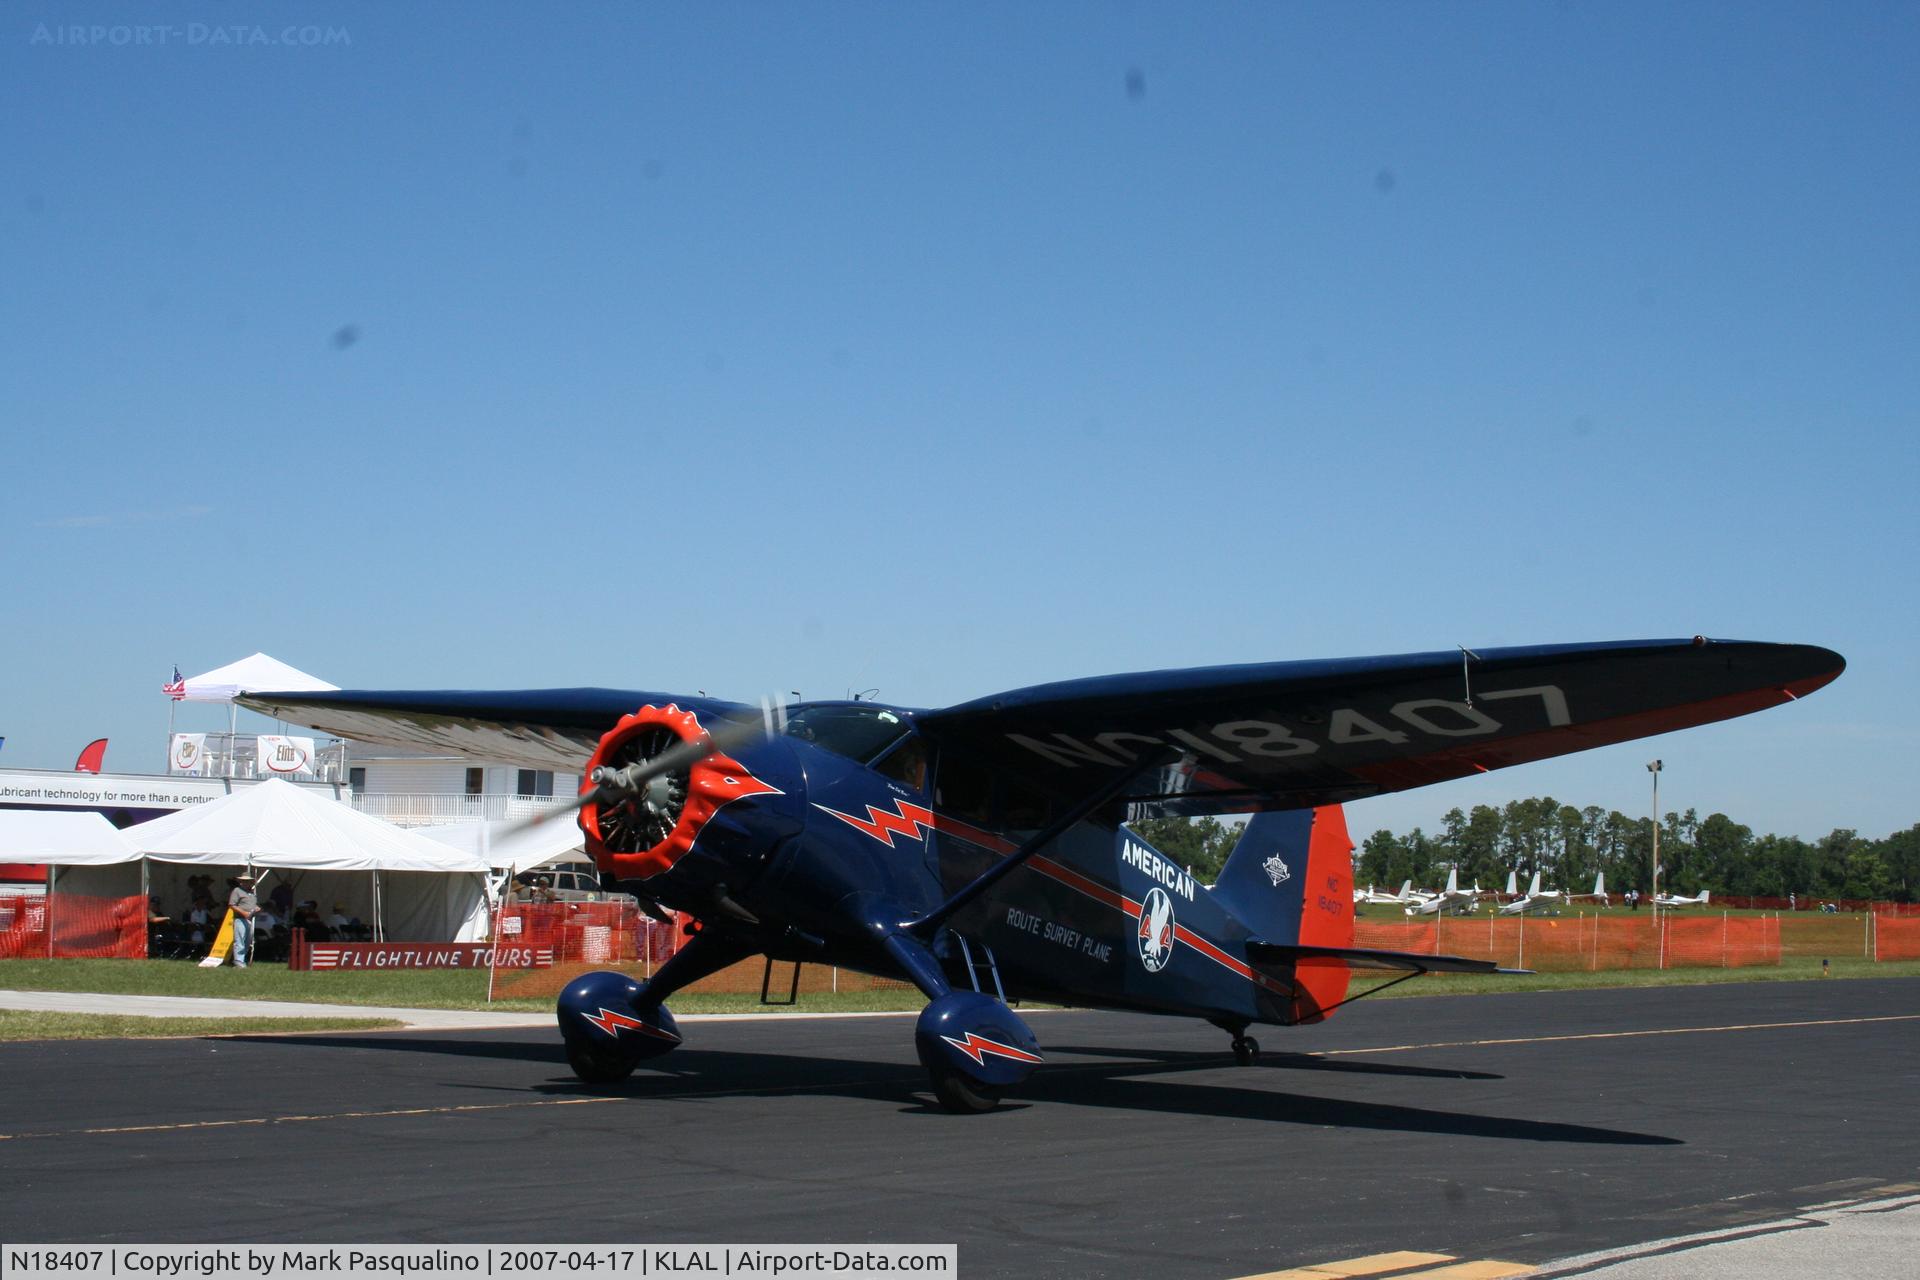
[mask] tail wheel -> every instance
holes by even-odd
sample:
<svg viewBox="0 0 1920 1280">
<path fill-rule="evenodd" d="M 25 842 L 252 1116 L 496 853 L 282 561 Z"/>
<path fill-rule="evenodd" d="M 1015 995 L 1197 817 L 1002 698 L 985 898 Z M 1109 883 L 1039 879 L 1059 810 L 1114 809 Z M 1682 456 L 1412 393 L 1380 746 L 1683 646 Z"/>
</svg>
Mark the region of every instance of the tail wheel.
<svg viewBox="0 0 1920 1280">
<path fill-rule="evenodd" d="M 976 1114 L 991 1111 L 1000 1104 L 1000 1090 L 980 1084 L 957 1072 L 930 1072 L 935 1096 L 946 1111 L 959 1114 Z"/>
<path fill-rule="evenodd" d="M 587 1083 L 598 1084 L 617 1083 L 632 1074 L 637 1064 L 631 1059 L 585 1041 L 569 1038 L 566 1043 L 566 1051 L 569 1064 L 578 1078 Z"/>
<path fill-rule="evenodd" d="M 1254 1065 L 1261 1051 L 1258 1040 L 1241 1034 L 1232 1041 L 1232 1051 L 1237 1064 L 1244 1067 Z"/>
</svg>

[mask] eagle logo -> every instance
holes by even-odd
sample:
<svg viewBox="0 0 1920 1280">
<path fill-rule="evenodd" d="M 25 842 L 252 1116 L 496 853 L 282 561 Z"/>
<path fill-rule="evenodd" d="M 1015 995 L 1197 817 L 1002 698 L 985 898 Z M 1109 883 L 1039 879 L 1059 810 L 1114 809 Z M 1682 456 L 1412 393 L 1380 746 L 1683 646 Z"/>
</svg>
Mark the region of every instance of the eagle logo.
<svg viewBox="0 0 1920 1280">
<path fill-rule="evenodd" d="M 1267 859 L 1262 865 L 1270 879 L 1273 886 L 1277 888 L 1285 881 L 1290 878 L 1290 871 L 1285 861 L 1276 854 Z"/>
<path fill-rule="evenodd" d="M 1138 952 L 1143 965 L 1149 973 L 1158 973 L 1167 965 L 1172 953 L 1176 924 L 1172 900 L 1163 888 L 1156 887 L 1149 892 L 1141 906 L 1137 935 Z"/>
</svg>

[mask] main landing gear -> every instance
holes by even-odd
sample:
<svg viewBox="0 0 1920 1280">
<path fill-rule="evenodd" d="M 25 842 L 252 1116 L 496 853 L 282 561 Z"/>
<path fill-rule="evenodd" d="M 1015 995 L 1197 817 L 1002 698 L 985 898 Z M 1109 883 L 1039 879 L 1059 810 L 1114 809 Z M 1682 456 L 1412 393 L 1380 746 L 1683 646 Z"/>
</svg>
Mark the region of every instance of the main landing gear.
<svg viewBox="0 0 1920 1280">
<path fill-rule="evenodd" d="M 565 1040 L 567 1060 L 577 1077 L 584 1082 L 592 1084 L 614 1084 L 630 1076 L 638 1065 L 638 1061 L 584 1039 L 570 1037 Z"/>
</svg>

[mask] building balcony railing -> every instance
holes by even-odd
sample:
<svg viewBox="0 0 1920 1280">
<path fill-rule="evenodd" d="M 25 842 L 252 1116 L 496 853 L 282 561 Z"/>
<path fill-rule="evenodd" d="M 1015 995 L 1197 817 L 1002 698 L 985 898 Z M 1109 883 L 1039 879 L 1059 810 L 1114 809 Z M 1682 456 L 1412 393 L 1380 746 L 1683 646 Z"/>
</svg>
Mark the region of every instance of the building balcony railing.
<svg viewBox="0 0 1920 1280">
<path fill-rule="evenodd" d="M 208 733 L 195 753 L 191 767 L 182 767 L 170 750 L 167 771 L 168 776 L 218 777 L 255 779 L 281 775 L 295 781 L 345 782 L 347 778 L 347 744 L 339 739 L 324 740 L 315 747 L 313 760 L 296 772 L 282 773 L 270 768 L 258 758 L 257 734 Z"/>
<path fill-rule="evenodd" d="M 403 827 L 438 825 L 462 822 L 497 821 L 528 816 L 567 802 L 571 797 L 531 796 L 506 793 L 461 794 L 436 793 L 370 793 L 353 795 L 352 804 L 359 811 Z"/>
</svg>

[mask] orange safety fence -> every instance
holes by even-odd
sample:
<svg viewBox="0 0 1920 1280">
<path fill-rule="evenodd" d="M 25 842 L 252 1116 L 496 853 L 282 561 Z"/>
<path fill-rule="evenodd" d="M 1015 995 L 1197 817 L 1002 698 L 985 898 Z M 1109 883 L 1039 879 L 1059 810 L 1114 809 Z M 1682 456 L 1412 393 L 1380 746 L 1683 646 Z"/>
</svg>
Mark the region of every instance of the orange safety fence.
<svg viewBox="0 0 1920 1280">
<path fill-rule="evenodd" d="M 1920 959 L 1920 916 L 1882 912 L 1875 915 L 1872 920 L 1873 937 L 1872 941 L 1873 957 L 1876 961 L 1909 960 Z"/>
<path fill-rule="evenodd" d="M 0 896 L 0 958 L 145 958 L 149 951 L 144 897 L 104 897 L 59 893 Z"/>
<path fill-rule="evenodd" d="M 628 905 L 563 903 L 542 905 L 513 904 L 503 910 L 498 923 L 501 942 L 553 948 L 554 960 L 552 967 L 497 972 L 493 989 L 495 998 L 534 998 L 554 996 L 573 978 L 593 970 L 615 970 L 644 981 L 689 939 L 684 927 L 690 918 L 676 913 L 672 924 L 656 920 Z M 701 993 L 760 995 L 764 979 L 769 1001 L 785 1001 L 794 988 L 794 965 L 776 961 L 769 974 L 765 958 L 756 955 L 689 985 L 686 990 Z M 911 984 L 829 966 L 803 965 L 799 975 L 799 995 L 911 988 Z"/>
<path fill-rule="evenodd" d="M 1577 914 L 1557 917 L 1470 917 L 1414 922 L 1355 921 L 1355 946 L 1420 953 L 1454 955 L 1539 971 L 1608 970 L 1673 967 L 1737 967 L 1780 963 L 1782 923 L 1771 917 L 1663 917 L 1657 927 L 1651 917 L 1617 917 Z"/>
</svg>

